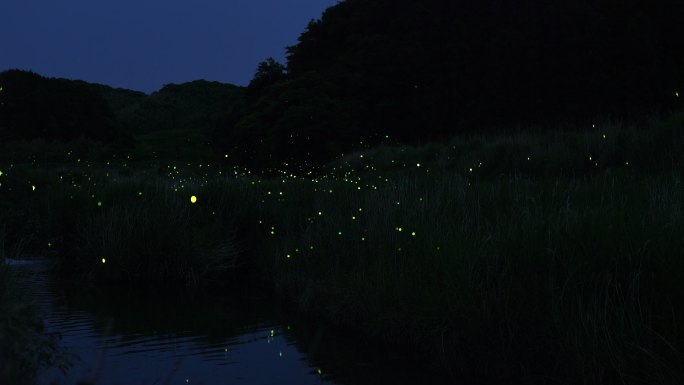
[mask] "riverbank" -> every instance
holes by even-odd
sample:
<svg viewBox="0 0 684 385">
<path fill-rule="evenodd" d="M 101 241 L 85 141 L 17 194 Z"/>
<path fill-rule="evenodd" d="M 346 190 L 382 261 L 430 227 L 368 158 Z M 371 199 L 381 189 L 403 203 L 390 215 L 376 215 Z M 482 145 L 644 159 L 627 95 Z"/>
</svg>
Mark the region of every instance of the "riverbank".
<svg viewBox="0 0 684 385">
<path fill-rule="evenodd" d="M 17 225 L 9 243 L 60 257 L 59 275 L 87 284 L 211 286 L 218 290 L 227 281 L 260 280 L 300 311 L 341 327 L 359 331 L 375 340 L 397 342 L 431 358 L 436 368 L 468 383 L 631 383 L 677 384 L 682 382 L 684 342 L 679 327 L 684 319 L 684 258 L 684 227 L 681 156 L 675 149 L 682 141 L 681 125 L 670 123 L 653 130 L 652 146 L 642 130 L 597 134 L 553 135 L 483 141 L 456 160 L 448 159 L 449 147 L 384 150 L 355 154 L 328 169 L 329 173 L 305 178 L 288 174 L 266 179 L 216 165 L 180 163 L 144 167 L 85 163 L 38 168 L 16 166 L 3 177 L 3 201 L 7 208 L 3 223 Z M 549 151 L 573 146 L 589 146 L 579 153 Z M 641 140 L 647 153 L 634 152 Z M 544 154 L 555 157 L 548 167 Z"/>
<path fill-rule="evenodd" d="M 11 269 L 10 264 L 4 256 L 0 255 L 0 383 L 5 384 L 27 385 L 32 384 L 39 371 L 52 367 L 65 370 L 70 364 L 64 352 L 60 351 L 56 337 L 51 335 L 45 335 L 42 322 L 36 310 L 36 306 L 30 299 L 28 293 L 20 291 L 16 284 L 16 275 Z M 23 261 L 13 260 L 11 264 L 15 265 Z"/>
</svg>

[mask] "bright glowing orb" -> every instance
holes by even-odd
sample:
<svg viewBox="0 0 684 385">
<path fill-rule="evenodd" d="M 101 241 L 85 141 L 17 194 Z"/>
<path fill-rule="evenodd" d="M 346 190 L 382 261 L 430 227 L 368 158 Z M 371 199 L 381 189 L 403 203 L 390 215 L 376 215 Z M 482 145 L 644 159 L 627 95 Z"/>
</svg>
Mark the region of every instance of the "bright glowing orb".
<svg viewBox="0 0 684 385">
<path fill-rule="evenodd" d="M 197 202 L 197 197 L 193 195 L 190 199 L 191 203 L 193 203 L 193 204 Z"/>
<path fill-rule="evenodd" d="M 101 261 L 104 265 L 106 263 L 106 259 L 104 258 L 102 258 Z"/>
</svg>

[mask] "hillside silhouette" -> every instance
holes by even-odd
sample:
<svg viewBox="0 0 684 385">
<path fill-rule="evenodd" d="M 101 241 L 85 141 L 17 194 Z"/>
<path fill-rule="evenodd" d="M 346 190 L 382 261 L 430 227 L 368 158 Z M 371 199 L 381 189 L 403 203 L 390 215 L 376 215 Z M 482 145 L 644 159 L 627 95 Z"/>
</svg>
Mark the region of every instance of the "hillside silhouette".
<svg viewBox="0 0 684 385">
<path fill-rule="evenodd" d="M 214 131 L 226 125 L 229 118 L 243 101 L 244 87 L 201 80 L 180 84 L 167 84 L 160 90 L 149 95 L 141 92 L 75 80 L 48 78 L 29 71 L 9 70 L 0 73 L 0 86 L 4 88 L 0 94 L 0 138 L 5 142 L 23 140 L 71 141 L 77 139 L 84 139 L 116 145 L 117 149 L 129 152 L 137 149 L 140 157 L 157 156 L 162 152 L 169 156 L 181 153 L 206 151 Z M 203 149 L 188 148 L 201 144 Z"/>
<path fill-rule="evenodd" d="M 117 128 L 115 116 L 104 97 L 92 88 L 71 80 L 46 78 L 30 71 L 10 70 L 0 73 L 0 85 L 3 89 L 0 95 L 0 137 L 3 141 L 36 139 L 61 140 L 70 140 L 83 137 L 103 141 L 112 141 L 123 135 Z"/>
<path fill-rule="evenodd" d="M 682 2 L 659 0 L 649 2 L 601 0 L 558 1 L 428 0 L 419 2 L 406 0 L 347 0 L 327 9 L 320 20 L 311 21 L 295 45 L 289 47 L 286 65 L 269 60 L 262 63 L 247 91 L 246 106 L 234 124 L 216 134 L 218 144 L 232 147 L 247 163 L 280 166 L 286 163 L 326 160 L 359 146 L 376 144 L 387 139 L 413 143 L 442 139 L 457 133 L 489 131 L 519 127 L 566 124 L 585 125 L 597 119 L 631 120 L 668 111 L 677 105 L 676 93 L 684 84 L 684 39 L 677 26 L 684 15 Z"/>
<path fill-rule="evenodd" d="M 682 107 L 680 95 L 684 89 L 684 39 L 678 26 L 684 15 L 684 3 L 672 0 L 637 1 L 597 0 L 555 1 L 435 0 L 345 0 L 327 9 L 319 20 L 312 20 L 294 45 L 289 47 L 286 64 L 268 58 L 259 64 L 248 87 L 199 80 L 182 84 L 169 84 L 151 94 L 77 81 L 45 78 L 31 72 L 13 70 L 1 73 L 0 138 L 7 140 L 40 138 L 66 140 L 82 137 L 108 142 L 119 138 L 146 135 L 149 144 L 161 137 L 168 148 L 181 148 L 190 136 L 220 154 L 231 154 L 231 160 L 256 170 L 282 168 L 299 169 L 322 164 L 353 150 L 385 143 L 419 144 L 447 139 L 457 134 L 508 131 L 520 128 L 589 127 L 598 120 L 615 120 L 627 123 L 663 114 Z"/>
</svg>

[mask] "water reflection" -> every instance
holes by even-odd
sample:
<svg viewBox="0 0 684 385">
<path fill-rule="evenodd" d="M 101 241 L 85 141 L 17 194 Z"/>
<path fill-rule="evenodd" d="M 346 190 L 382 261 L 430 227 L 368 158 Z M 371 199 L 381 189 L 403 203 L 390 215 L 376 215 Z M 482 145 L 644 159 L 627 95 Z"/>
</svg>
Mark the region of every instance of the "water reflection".
<svg viewBox="0 0 684 385">
<path fill-rule="evenodd" d="M 40 375 L 37 385 L 82 384 L 112 385 L 127 384 L 370 384 L 384 383 L 403 384 L 442 382 L 429 376 L 397 351 L 380 351 L 369 344 L 332 332 L 324 326 L 291 317 L 271 299 L 252 289 L 236 289 L 219 297 L 209 293 L 109 290 L 75 290 L 48 280 L 46 266 L 18 266 L 24 273 L 21 282 L 25 289 L 33 293 L 43 313 L 47 332 L 61 334 L 61 345 L 80 357 L 66 376 L 54 368 Z"/>
</svg>

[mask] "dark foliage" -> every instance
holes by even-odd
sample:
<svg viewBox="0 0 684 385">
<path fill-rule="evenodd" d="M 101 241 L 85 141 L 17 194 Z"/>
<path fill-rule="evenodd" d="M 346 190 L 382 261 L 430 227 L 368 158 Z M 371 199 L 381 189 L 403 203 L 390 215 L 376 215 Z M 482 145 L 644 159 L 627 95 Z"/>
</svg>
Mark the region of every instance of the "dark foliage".
<svg viewBox="0 0 684 385">
<path fill-rule="evenodd" d="M 180 84 L 167 84 L 160 90 L 146 97 L 141 97 L 117 110 L 117 121 L 130 132 L 138 133 L 162 130 L 198 130 L 209 134 L 217 127 L 225 123 L 227 118 L 242 101 L 243 87 L 201 80 Z"/>
<path fill-rule="evenodd" d="M 289 47 L 286 67 L 269 60 L 261 64 L 248 90 L 247 105 L 216 135 L 221 145 L 235 148 L 247 163 L 272 166 L 285 162 L 325 160 L 362 144 L 376 144 L 387 137 L 413 143 L 444 138 L 455 133 L 564 123 L 584 125 L 598 118 L 634 119 L 671 110 L 678 100 L 674 93 L 684 88 L 684 38 L 677 26 L 684 15 L 684 3 L 670 0 L 643 1 L 591 0 L 556 1 L 444 0 L 347 0 L 327 9 L 320 20 L 311 21 L 295 46 Z"/>
<path fill-rule="evenodd" d="M 0 73 L 0 85 L 3 89 L 0 95 L 0 138 L 4 141 L 34 139 L 39 138 L 51 140 L 69 140 L 83 137 L 103 141 L 111 141 L 117 139 L 120 135 L 115 126 L 114 117 L 105 99 L 93 89 L 77 82 L 64 79 L 46 78 L 29 71 L 10 70 Z"/>
</svg>

